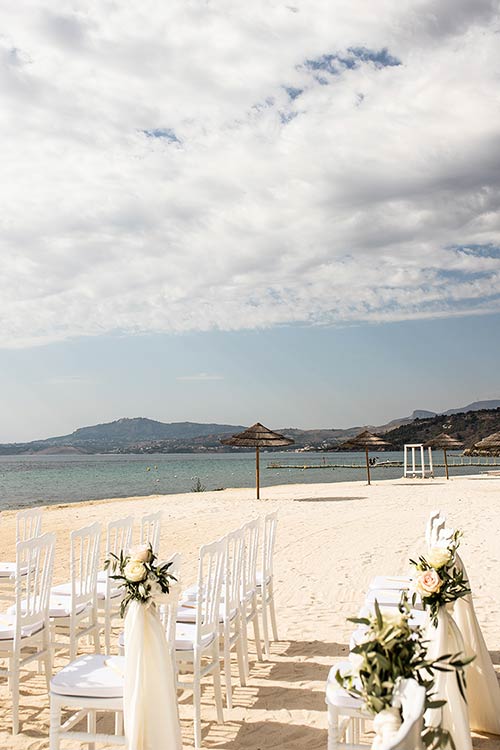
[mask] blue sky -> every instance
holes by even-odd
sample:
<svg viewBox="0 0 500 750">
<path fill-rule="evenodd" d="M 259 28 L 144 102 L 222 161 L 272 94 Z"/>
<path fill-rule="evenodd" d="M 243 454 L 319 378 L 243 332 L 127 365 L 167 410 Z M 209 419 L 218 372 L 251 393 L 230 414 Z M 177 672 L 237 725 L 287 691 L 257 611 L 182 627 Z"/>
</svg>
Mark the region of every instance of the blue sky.
<svg viewBox="0 0 500 750">
<path fill-rule="evenodd" d="M 258 417 L 274 426 L 348 426 L 358 422 L 381 422 L 417 407 L 443 409 L 478 398 L 499 396 L 491 373 L 498 372 L 496 321 L 500 312 L 500 76 L 499 13 L 497 0 L 384 0 L 382 5 L 364 0 L 233 0 L 172 0 L 161 5 L 152 0 L 133 5 L 101 0 L 74 0 L 70 6 L 50 8 L 30 0 L 3 8 L 0 38 L 0 206 L 0 386 L 3 400 L 0 440 L 18 440 L 70 431 L 80 425 L 131 415 L 178 419 L 250 422 Z"/>
<path fill-rule="evenodd" d="M 414 408 L 443 410 L 485 398 L 499 398 L 500 349 L 498 342 L 500 316 L 475 316 L 449 319 L 329 328 L 286 327 L 263 331 L 191 333 L 187 334 L 91 338 L 8 352 L 0 352 L 0 383 L 4 402 L 0 441 L 25 440 L 70 432 L 77 427 L 122 417 L 145 416 L 163 421 L 198 421 L 249 424 L 259 420 L 273 427 L 346 427 L 364 423 L 379 424 L 410 413 Z"/>
</svg>

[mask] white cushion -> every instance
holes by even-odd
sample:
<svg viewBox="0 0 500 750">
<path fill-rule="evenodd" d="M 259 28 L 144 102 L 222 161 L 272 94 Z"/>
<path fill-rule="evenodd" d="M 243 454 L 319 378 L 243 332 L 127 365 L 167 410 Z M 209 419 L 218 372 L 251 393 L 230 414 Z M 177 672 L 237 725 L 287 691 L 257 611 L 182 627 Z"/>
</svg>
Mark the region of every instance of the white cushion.
<svg viewBox="0 0 500 750">
<path fill-rule="evenodd" d="M 348 661 L 344 661 L 332 666 L 328 676 L 326 688 L 326 701 L 336 707 L 353 710 L 361 710 L 363 704 L 361 699 L 352 696 L 338 684 L 335 677 L 336 673 L 345 674 L 352 670 L 352 664 Z"/>
<path fill-rule="evenodd" d="M 412 582 L 411 578 L 407 576 L 386 576 L 380 575 L 373 578 L 369 585 L 369 589 L 388 589 L 401 590 L 409 588 Z"/>
<path fill-rule="evenodd" d="M 15 614 L 0 614 L 0 640 L 12 640 L 15 635 L 15 627 L 16 621 Z M 43 620 L 41 622 L 26 626 L 21 629 L 21 637 L 24 638 L 33 635 L 41 630 L 44 626 Z"/>
<path fill-rule="evenodd" d="M 178 609 L 176 618 L 177 622 L 188 623 L 196 621 L 196 608 L 184 606 L 180 605 Z M 225 608 L 223 604 L 221 604 L 219 610 L 219 622 L 223 624 L 225 617 Z M 232 621 L 236 615 L 237 611 L 236 609 L 230 611 L 229 619 Z"/>
<path fill-rule="evenodd" d="M 2 562 L 0 565 L 0 578 L 8 578 L 12 576 L 15 577 L 16 571 L 16 562 Z M 21 575 L 26 575 L 28 568 L 26 564 L 21 570 Z M 31 568 L 34 570 L 34 566 Z"/>
<path fill-rule="evenodd" d="M 97 599 L 102 600 L 106 599 L 106 581 L 97 581 Z M 123 588 L 114 586 L 110 588 L 109 594 L 109 598 L 113 599 L 118 597 L 122 597 L 124 593 Z"/>
<path fill-rule="evenodd" d="M 51 692 L 61 695 L 103 698 L 119 698 L 123 696 L 124 657 L 116 656 L 108 656 L 100 654 L 92 654 L 80 657 L 65 667 L 53 677 L 50 684 Z"/>
<path fill-rule="evenodd" d="M 196 625 L 189 623 L 176 623 L 176 635 L 175 648 L 177 651 L 188 650 L 193 650 L 196 637 Z M 214 638 L 213 634 L 209 634 L 202 639 L 202 647 L 206 648 L 213 642 Z"/>
<path fill-rule="evenodd" d="M 261 571 L 257 571 L 256 576 L 256 584 L 258 588 L 262 588 L 263 578 L 263 572 Z M 271 580 L 271 576 L 267 576 L 266 580 L 266 584 L 269 584 Z"/>
<path fill-rule="evenodd" d="M 428 622 L 428 616 L 425 610 L 410 609 L 410 617 L 409 621 L 410 627 L 425 627 Z M 372 605 L 366 605 L 360 609 L 359 618 L 370 617 L 374 615 L 374 610 Z M 397 608 L 389 605 L 381 605 L 380 608 L 381 612 L 393 616 L 397 613 Z"/>
<path fill-rule="evenodd" d="M 54 618 L 63 617 L 69 617 L 71 613 L 71 598 L 66 596 L 51 596 L 49 602 L 49 616 Z M 89 603 L 80 603 L 76 609 L 76 613 L 79 614 L 91 604 Z"/>
<path fill-rule="evenodd" d="M 369 606 L 373 605 L 375 600 L 377 600 L 378 604 L 382 606 L 390 606 L 397 607 L 400 603 L 402 591 L 400 590 L 372 589 L 367 594 L 365 600 L 365 604 Z M 422 605 L 420 597 L 418 595 L 414 604 L 412 604 L 412 608 L 417 609 L 422 609 Z"/>
</svg>

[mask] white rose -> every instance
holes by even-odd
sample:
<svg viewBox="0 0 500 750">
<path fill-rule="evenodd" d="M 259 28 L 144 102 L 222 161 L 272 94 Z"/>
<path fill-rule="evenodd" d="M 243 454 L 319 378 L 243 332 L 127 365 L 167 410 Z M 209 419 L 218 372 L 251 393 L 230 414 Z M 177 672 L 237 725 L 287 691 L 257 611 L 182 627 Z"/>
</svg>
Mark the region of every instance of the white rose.
<svg viewBox="0 0 500 750">
<path fill-rule="evenodd" d="M 130 560 L 125 566 L 124 571 L 124 575 L 126 579 L 130 582 L 134 583 L 142 581 L 146 578 L 147 574 L 147 570 L 142 562 L 135 560 Z"/>
<path fill-rule="evenodd" d="M 130 551 L 130 560 L 140 562 L 146 563 L 151 561 L 151 551 L 149 545 L 137 545 L 139 546 L 132 547 Z"/>
<path fill-rule="evenodd" d="M 426 560 L 433 568 L 438 569 L 443 567 L 449 563 L 451 559 L 451 555 L 450 551 L 446 548 L 437 547 L 433 547 L 426 556 Z"/>
<path fill-rule="evenodd" d="M 348 659 L 352 666 L 352 672 L 359 675 L 359 671 L 362 666 L 364 662 L 364 658 L 362 654 L 359 654 L 351 652 L 350 651 Z"/>
</svg>

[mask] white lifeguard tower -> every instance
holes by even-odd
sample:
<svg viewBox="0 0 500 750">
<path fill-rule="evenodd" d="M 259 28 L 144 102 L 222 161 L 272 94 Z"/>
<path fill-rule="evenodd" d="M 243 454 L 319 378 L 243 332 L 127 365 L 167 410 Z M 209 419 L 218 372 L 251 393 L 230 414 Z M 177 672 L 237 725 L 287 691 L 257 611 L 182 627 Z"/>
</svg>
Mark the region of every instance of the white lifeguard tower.
<svg viewBox="0 0 500 750">
<path fill-rule="evenodd" d="M 431 447 L 427 447 L 427 465 L 426 462 L 426 451 L 423 444 L 404 444 L 404 478 L 434 478 L 433 470 L 432 451 Z"/>
</svg>

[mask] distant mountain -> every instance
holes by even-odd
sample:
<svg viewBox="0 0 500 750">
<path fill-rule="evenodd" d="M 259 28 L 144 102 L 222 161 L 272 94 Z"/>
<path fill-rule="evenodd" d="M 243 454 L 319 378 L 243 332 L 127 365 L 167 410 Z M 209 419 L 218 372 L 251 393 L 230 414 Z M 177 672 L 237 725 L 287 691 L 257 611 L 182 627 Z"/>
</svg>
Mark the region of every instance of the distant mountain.
<svg viewBox="0 0 500 750">
<path fill-rule="evenodd" d="M 484 410 L 487 409 L 495 409 L 500 408 L 500 400 L 496 399 L 494 400 L 490 400 L 480 401 L 474 402 L 464 407 L 453 409 L 448 410 L 442 413 L 446 415 L 451 415 L 464 412 Z"/>
<path fill-rule="evenodd" d="M 72 434 L 24 443 L 0 444 L 0 454 L 65 453 L 156 453 L 222 451 L 232 449 L 221 446 L 220 439 L 223 435 L 233 434 L 246 429 L 243 425 L 185 422 L 166 423 L 141 417 L 120 419 L 112 422 L 78 428 Z M 500 413 L 500 399 L 473 403 L 459 409 L 451 409 L 440 415 L 428 410 L 415 410 L 411 416 L 396 419 L 379 426 L 361 425 L 343 429 L 338 428 L 302 430 L 295 428 L 281 428 L 277 430 L 294 439 L 295 444 L 290 448 L 325 449 L 354 436 L 364 429 L 383 434 L 395 445 L 401 445 L 405 442 L 421 442 L 443 430 L 450 419 L 465 441 L 470 442 L 475 434 L 478 439 L 500 429 L 500 424 L 494 429 L 490 428 Z"/>
<path fill-rule="evenodd" d="M 495 432 L 500 431 L 500 408 L 478 410 L 470 409 L 466 411 L 440 414 L 429 418 L 415 420 L 408 424 L 402 425 L 385 433 L 384 438 L 396 449 L 402 449 L 405 443 L 425 443 L 443 432 L 461 441 L 464 448 L 468 448 L 481 439 Z"/>
</svg>

